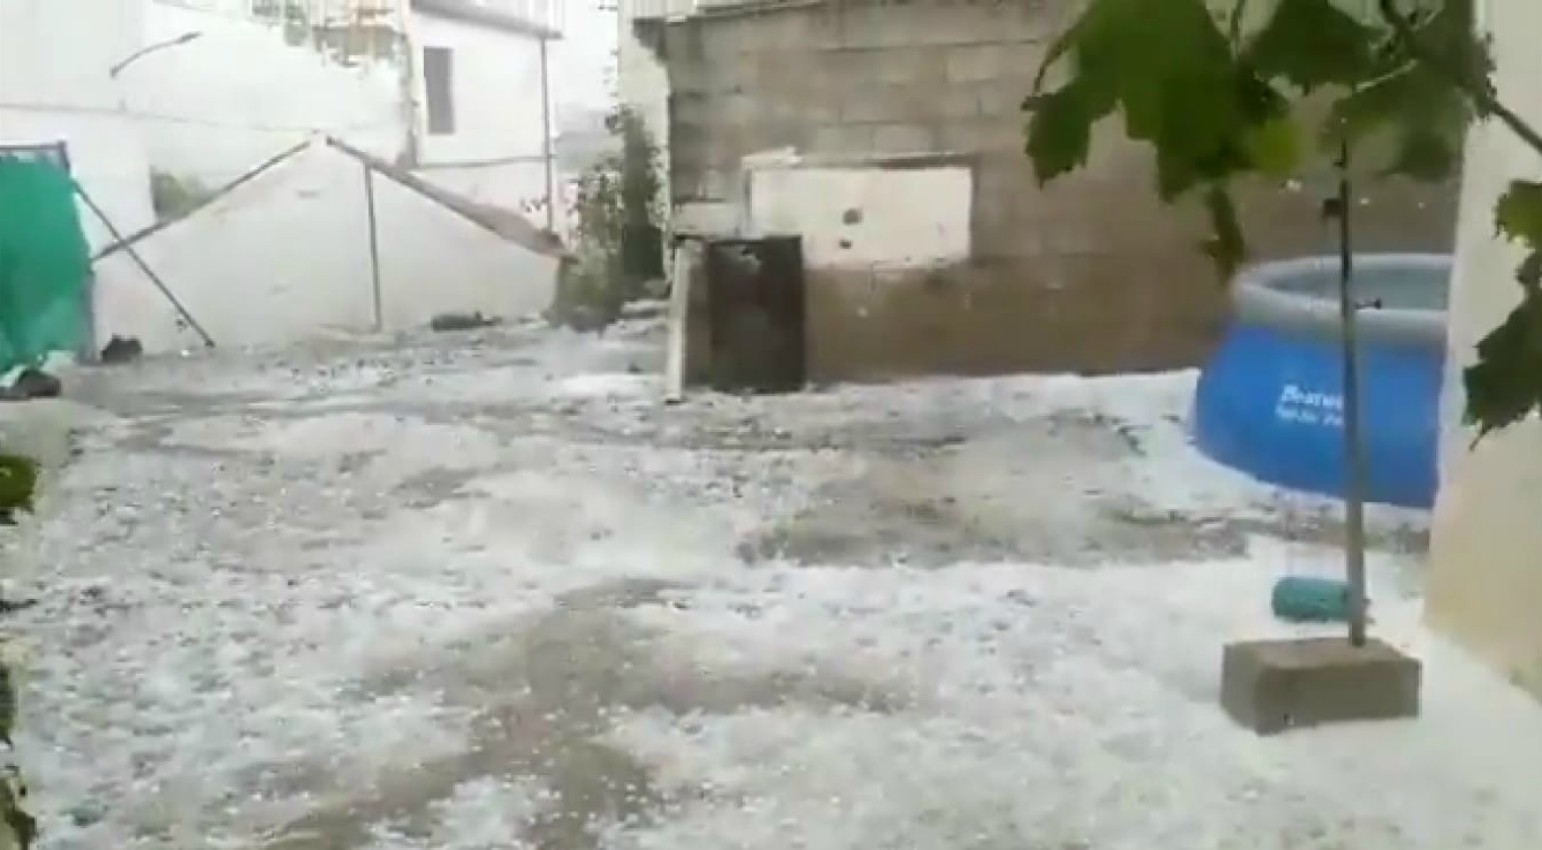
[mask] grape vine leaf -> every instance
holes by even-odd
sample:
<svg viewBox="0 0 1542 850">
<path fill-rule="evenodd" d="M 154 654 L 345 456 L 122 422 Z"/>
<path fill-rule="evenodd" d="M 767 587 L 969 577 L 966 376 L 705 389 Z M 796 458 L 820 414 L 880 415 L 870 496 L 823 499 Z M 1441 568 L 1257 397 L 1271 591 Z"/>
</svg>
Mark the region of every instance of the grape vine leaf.
<svg viewBox="0 0 1542 850">
<path fill-rule="evenodd" d="M 1024 107 L 1030 114 L 1025 148 L 1041 185 L 1085 165 L 1094 124 L 1118 110 L 1123 116 L 1127 136 L 1155 148 L 1157 194 L 1169 203 L 1202 186 L 1215 235 L 1203 246 L 1227 277 L 1244 260 L 1246 248 L 1226 186 L 1231 177 L 1254 171 L 1285 175 L 1294 169 L 1300 157 L 1299 130 L 1290 119 L 1288 101 L 1237 57 L 1233 44 L 1217 25 L 1205 0 L 1090 0 L 1079 19 L 1051 46 Z M 1062 63 L 1070 65 L 1071 79 L 1052 91 L 1043 90 L 1048 69 Z"/>
<path fill-rule="evenodd" d="M 1324 126 L 1324 142 L 1334 148 L 1344 143 L 1356 148 L 1372 137 L 1387 136 L 1393 140 L 1393 155 L 1382 172 L 1430 182 L 1451 178 L 1459 169 L 1466 130 L 1475 112 L 1463 89 L 1452 84 L 1453 75 L 1486 87 L 1493 64 L 1485 42 L 1473 33 L 1472 0 L 1444 0 L 1437 10 L 1421 17 L 1407 15 L 1416 45 L 1397 39 L 1381 39 L 1376 47 L 1376 58 L 1363 79 L 1335 103 Z"/>
<path fill-rule="evenodd" d="M 1377 62 L 1375 47 L 1379 39 L 1377 31 L 1359 21 L 1329 0 L 1278 0 L 1272 15 L 1262 30 L 1253 38 L 1245 53 L 1246 59 L 1263 78 L 1283 78 L 1305 93 L 1327 85 L 1349 85 L 1365 79 L 1374 72 Z"/>
<path fill-rule="evenodd" d="M 1542 354 L 1535 343 L 1542 320 L 1542 298 L 1534 292 L 1526 292 L 1522 302 L 1503 323 L 1477 345 L 1478 362 L 1464 369 L 1463 380 L 1466 397 L 1465 422 L 1479 427 L 1478 440 L 1520 421 L 1542 405 L 1542 389 L 1537 376 L 1542 374 Z"/>
<path fill-rule="evenodd" d="M 1477 344 L 1478 362 L 1464 370 L 1463 378 L 1467 401 L 1465 422 L 1479 426 L 1478 440 L 1519 421 L 1542 407 L 1542 182 L 1513 181 L 1495 205 L 1495 223 L 1499 233 L 1520 244 L 1527 250 L 1515 276 L 1522 287 L 1522 300 L 1502 324 Z"/>
<path fill-rule="evenodd" d="M 1542 250 L 1542 183 L 1517 180 L 1512 182 L 1495 205 L 1496 232 L 1514 241 L 1519 241 L 1534 251 Z"/>
<path fill-rule="evenodd" d="M 1245 134 L 1244 145 L 1249 161 L 1258 172 L 1275 178 L 1288 178 L 1294 174 L 1302 158 L 1302 142 L 1300 129 L 1296 121 L 1288 116 L 1282 116 L 1254 126 Z"/>
<path fill-rule="evenodd" d="M 1028 135 L 1026 151 L 1034 164 L 1041 183 L 1070 172 L 1086 164 L 1090 152 L 1092 126 L 1114 109 L 1112 101 L 1099 102 L 1086 84 L 1079 81 L 1067 85 L 1054 92 L 1025 101 L 1025 109 L 1033 110 L 1035 115 L 1034 125 L 1039 131 Z"/>
<path fill-rule="evenodd" d="M 1239 159 L 1238 143 L 1247 122 L 1248 109 L 1228 43 L 1215 24 L 1203 0 L 1091 0 L 1080 19 L 1052 47 L 1040 72 L 1034 98 L 1029 103 L 1028 149 L 1039 181 L 1046 182 L 1065 172 L 1065 162 L 1084 160 L 1080 140 L 1090 137 L 1091 126 L 1117 108 L 1123 113 L 1128 136 L 1151 143 L 1158 151 L 1158 188 L 1168 200 L 1211 178 L 1223 176 Z M 1051 93 L 1041 92 L 1046 69 L 1065 58 L 1074 65 L 1074 79 Z"/>
</svg>

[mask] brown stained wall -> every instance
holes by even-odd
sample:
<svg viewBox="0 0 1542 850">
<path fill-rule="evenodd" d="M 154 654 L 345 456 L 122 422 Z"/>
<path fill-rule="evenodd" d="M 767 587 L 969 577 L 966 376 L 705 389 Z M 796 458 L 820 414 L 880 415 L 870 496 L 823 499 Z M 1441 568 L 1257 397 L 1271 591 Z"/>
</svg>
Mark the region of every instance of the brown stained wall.
<svg viewBox="0 0 1542 850">
<path fill-rule="evenodd" d="M 1117 120 L 1104 127 L 1089 170 L 1040 189 L 1022 150 L 1022 104 L 1048 39 L 1064 25 L 1068 3 L 967 0 L 833 0 L 694 18 L 664 27 L 663 52 L 670 73 L 672 194 L 677 202 L 735 199 L 741 156 L 788 145 L 806 154 L 855 155 L 946 151 L 972 154 L 975 171 L 972 263 L 948 269 L 900 272 L 809 271 L 809 366 L 815 379 L 873 379 L 911 374 L 1150 370 L 1195 364 L 1203 356 L 1225 318 L 1226 299 L 1208 259 L 1196 250 L 1205 226 L 1195 210 L 1166 208 L 1154 197 L 1148 154 L 1121 139 Z M 1357 223 L 1357 250 L 1449 250 L 1454 231 L 1454 188 L 1365 182 Z M 1259 185 L 1241 193 L 1245 227 L 1258 259 L 1335 250 L 1319 218 L 1317 194 L 1327 184 L 1299 193 Z"/>
</svg>

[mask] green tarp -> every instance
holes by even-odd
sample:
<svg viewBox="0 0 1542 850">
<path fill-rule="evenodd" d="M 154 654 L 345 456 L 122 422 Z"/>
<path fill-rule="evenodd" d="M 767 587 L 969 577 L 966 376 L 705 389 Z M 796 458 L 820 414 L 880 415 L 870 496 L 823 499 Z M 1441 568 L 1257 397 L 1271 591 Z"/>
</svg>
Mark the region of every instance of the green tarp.
<svg viewBox="0 0 1542 850">
<path fill-rule="evenodd" d="M 0 156 L 0 376 L 19 366 L 37 366 L 51 351 L 78 351 L 87 340 L 87 289 L 91 271 L 88 244 L 81 229 L 72 179 L 60 166 L 44 161 L 30 161 Z"/>
</svg>

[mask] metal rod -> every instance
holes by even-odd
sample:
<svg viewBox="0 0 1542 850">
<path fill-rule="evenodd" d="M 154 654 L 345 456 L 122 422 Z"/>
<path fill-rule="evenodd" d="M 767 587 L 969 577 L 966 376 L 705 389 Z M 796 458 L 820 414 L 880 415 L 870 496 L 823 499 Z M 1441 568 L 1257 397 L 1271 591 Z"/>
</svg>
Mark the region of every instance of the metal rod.
<svg viewBox="0 0 1542 850">
<path fill-rule="evenodd" d="M 202 37 L 203 32 L 186 32 L 176 37 L 149 45 L 134 52 L 112 66 L 108 70 L 109 77 L 115 79 L 130 65 L 147 56 L 156 52 L 183 45 Z"/>
<path fill-rule="evenodd" d="M 1353 265 L 1351 218 L 1352 199 L 1349 171 L 1350 157 L 1348 141 L 1341 141 L 1338 164 L 1339 176 L 1337 201 L 1340 272 L 1339 310 L 1342 326 L 1342 356 L 1343 416 L 1345 463 L 1345 554 L 1349 601 L 1349 641 L 1355 647 L 1365 646 L 1367 640 L 1364 508 L 1365 474 L 1363 443 L 1361 436 L 1360 379 L 1357 349 L 1356 316 L 1357 308 L 1352 287 Z"/>
<path fill-rule="evenodd" d="M 409 171 L 378 158 L 330 135 L 326 139 L 328 145 L 371 168 L 379 176 L 388 179 L 506 241 L 513 242 L 541 255 L 559 258 L 567 254 L 560 240 L 543 233 L 539 227 L 522 216 L 491 216 L 483 205 L 442 189 Z"/>
<path fill-rule="evenodd" d="M 549 40 L 543 36 L 540 40 L 541 94 L 543 144 L 542 151 L 544 166 L 546 217 L 547 232 L 556 233 L 555 204 L 554 154 L 552 140 L 552 118 L 550 101 Z"/>
<path fill-rule="evenodd" d="M 279 153 L 208 194 L 178 214 L 163 219 L 99 250 L 91 259 L 95 262 L 122 250 L 127 246 L 135 244 L 196 214 L 212 204 L 308 148 L 311 144 L 311 140 L 304 140 Z"/>
<path fill-rule="evenodd" d="M 368 224 L 369 248 L 371 268 L 372 298 L 374 325 L 376 331 L 383 330 L 383 302 L 378 237 L 378 231 L 373 170 L 367 164 L 361 163 L 364 179 Z"/>
<path fill-rule="evenodd" d="M 181 317 L 202 339 L 206 348 L 216 347 L 214 340 L 185 307 L 163 281 L 145 261 L 134 246 L 126 241 L 123 235 L 77 180 L 74 187 L 77 194 L 100 221 L 116 241 L 123 244 L 123 249 L 130 257 L 136 265 L 159 290 Z"/>
</svg>

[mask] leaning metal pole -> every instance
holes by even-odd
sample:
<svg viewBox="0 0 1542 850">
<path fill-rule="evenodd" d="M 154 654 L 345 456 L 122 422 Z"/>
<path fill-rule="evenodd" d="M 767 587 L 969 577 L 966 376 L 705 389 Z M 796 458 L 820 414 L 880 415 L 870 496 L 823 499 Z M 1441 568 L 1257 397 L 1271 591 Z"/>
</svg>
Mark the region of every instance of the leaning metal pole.
<svg viewBox="0 0 1542 850">
<path fill-rule="evenodd" d="M 1365 464 L 1361 431 L 1361 402 L 1356 323 L 1358 308 L 1352 287 L 1353 265 L 1351 218 L 1352 201 L 1349 169 L 1350 159 L 1348 140 L 1342 142 L 1337 163 L 1338 177 L 1337 215 L 1339 250 L 1339 310 L 1341 319 L 1343 418 L 1345 464 L 1345 554 L 1349 601 L 1348 623 L 1350 643 L 1358 648 L 1367 642 L 1364 508 Z"/>
<path fill-rule="evenodd" d="M 148 264 L 134 246 L 130 243 L 93 198 L 80 184 L 77 179 L 74 184 L 74 189 L 79 198 L 97 218 L 113 239 L 115 244 L 122 245 L 123 249 L 138 268 L 162 294 L 186 324 L 199 335 L 207 348 L 215 348 L 215 342 L 206 330 L 186 308 L 162 279 Z"/>
</svg>

